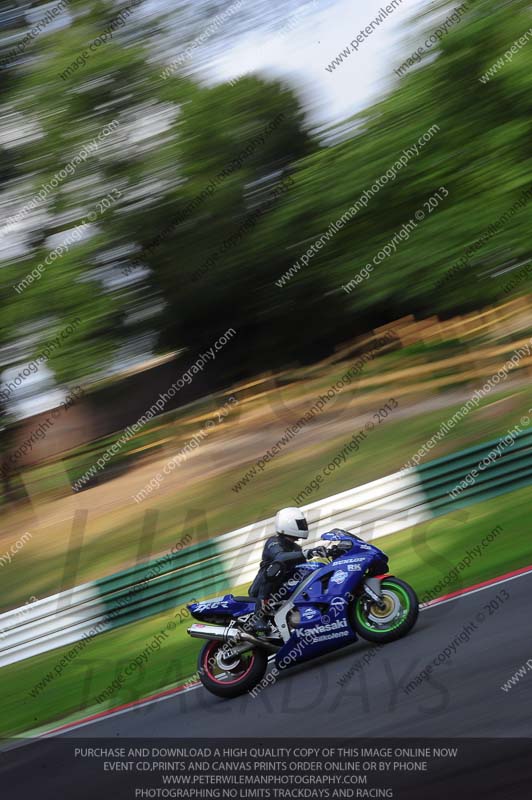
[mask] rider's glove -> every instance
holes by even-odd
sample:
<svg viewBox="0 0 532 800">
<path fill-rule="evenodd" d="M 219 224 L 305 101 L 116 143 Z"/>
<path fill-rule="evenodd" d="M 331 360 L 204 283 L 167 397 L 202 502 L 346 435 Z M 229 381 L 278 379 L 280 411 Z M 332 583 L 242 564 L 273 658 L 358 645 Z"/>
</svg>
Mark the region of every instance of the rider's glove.
<svg viewBox="0 0 532 800">
<path fill-rule="evenodd" d="M 324 558 L 328 555 L 326 547 L 322 546 L 317 547 L 306 551 L 306 558 L 320 557 Z"/>
</svg>

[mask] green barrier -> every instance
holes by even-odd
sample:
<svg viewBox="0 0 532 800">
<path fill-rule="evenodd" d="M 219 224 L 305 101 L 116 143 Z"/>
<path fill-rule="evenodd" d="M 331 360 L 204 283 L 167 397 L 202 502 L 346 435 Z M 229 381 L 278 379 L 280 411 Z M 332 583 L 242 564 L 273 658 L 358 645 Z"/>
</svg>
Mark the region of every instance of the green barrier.
<svg viewBox="0 0 532 800">
<path fill-rule="evenodd" d="M 505 437 L 487 442 L 441 458 L 417 467 L 416 472 L 431 512 L 438 516 L 457 508 L 461 508 L 525 486 L 532 482 L 532 430 L 528 430 L 513 436 L 513 444 L 495 453 Z M 468 475 L 472 485 L 460 487 L 461 482 L 465 481 Z M 488 458 L 493 455 L 488 464 L 480 465 Z M 456 489 L 454 497 L 450 494 Z"/>
<path fill-rule="evenodd" d="M 170 553 L 66 592 L 57 597 L 47 598 L 28 607 L 28 611 L 12 628 L 12 645 L 6 637 L 0 656 L 8 664 L 103 631 L 123 626 L 197 599 L 229 591 L 254 564 L 257 556 L 256 545 L 266 529 L 271 529 L 272 521 L 265 521 L 255 526 L 248 526 L 215 539 L 188 546 L 190 533 L 177 542 Z M 512 436 L 490 441 L 444 457 L 405 471 L 407 481 L 394 480 L 400 475 L 388 476 L 390 487 L 379 495 L 379 502 L 368 502 L 375 521 L 397 517 L 404 522 L 403 528 L 411 525 L 412 516 L 435 517 L 532 484 L 532 429 Z M 350 493 L 342 493 L 342 511 L 335 510 L 336 497 L 310 504 L 308 508 L 319 513 L 337 515 L 340 521 L 349 509 L 345 504 L 346 498 L 351 502 Z M 364 495 L 369 496 L 380 481 L 353 490 L 352 509 L 356 512 L 356 501 L 365 503 Z M 476 476 L 461 492 L 456 489 L 474 470 Z M 196 530 L 192 522 L 188 529 Z"/>
</svg>

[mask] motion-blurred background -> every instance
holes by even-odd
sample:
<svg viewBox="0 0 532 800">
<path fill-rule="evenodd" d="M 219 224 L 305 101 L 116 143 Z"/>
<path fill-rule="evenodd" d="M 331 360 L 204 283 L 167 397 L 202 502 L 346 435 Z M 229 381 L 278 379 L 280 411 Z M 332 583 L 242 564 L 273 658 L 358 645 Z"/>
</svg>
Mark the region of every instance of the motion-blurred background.
<svg viewBox="0 0 532 800">
<path fill-rule="evenodd" d="M 352 3 L 348 0 L 161 0 L 0 2 L 0 287 L 1 539 L 4 552 L 28 530 L 32 538 L 1 571 L 3 609 L 110 573 L 166 550 L 194 519 L 194 536 L 208 538 L 273 514 L 277 506 L 319 499 L 399 470 L 457 408 L 530 339 L 532 179 L 532 34 L 528 1 Z M 433 447 L 433 458 L 501 435 L 532 407 L 530 348 L 471 415 Z M 397 403 L 367 441 L 304 499 L 299 494 L 366 420 L 390 401 Z M 333 396 L 312 422 L 261 471 L 253 466 L 353 365 L 356 377 Z M 72 539 L 74 511 L 89 511 L 81 541 Z M 158 513 L 153 536 L 143 537 L 147 509 Z M 153 416 L 145 413 L 177 381 L 178 387 Z M 164 464 L 182 454 L 159 481 Z"/>
</svg>

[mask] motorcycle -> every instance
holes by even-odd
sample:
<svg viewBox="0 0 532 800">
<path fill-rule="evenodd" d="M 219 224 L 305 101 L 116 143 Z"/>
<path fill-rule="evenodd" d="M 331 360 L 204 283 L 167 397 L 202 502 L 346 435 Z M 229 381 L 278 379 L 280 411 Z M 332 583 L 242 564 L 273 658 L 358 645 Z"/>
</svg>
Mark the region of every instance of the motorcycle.
<svg viewBox="0 0 532 800">
<path fill-rule="evenodd" d="M 259 634 L 254 632 L 255 598 L 228 595 L 187 605 L 193 617 L 201 622 L 190 625 L 187 632 L 191 637 L 208 640 L 199 654 L 198 671 L 201 682 L 212 693 L 223 698 L 231 698 L 253 690 L 264 678 L 270 657 L 274 660 L 276 668 L 280 670 L 350 645 L 360 637 L 374 643 L 387 643 L 402 638 L 414 627 L 420 607 L 415 591 L 405 582 L 388 573 L 388 558 L 383 551 L 352 533 L 339 529 L 322 534 L 321 539 L 330 544 L 307 552 L 307 557 L 320 556 L 323 561 L 309 561 L 296 567 L 296 571 L 268 601 L 272 618 L 268 631 Z M 268 569 L 268 578 L 282 576 L 283 564 L 274 561 Z"/>
</svg>

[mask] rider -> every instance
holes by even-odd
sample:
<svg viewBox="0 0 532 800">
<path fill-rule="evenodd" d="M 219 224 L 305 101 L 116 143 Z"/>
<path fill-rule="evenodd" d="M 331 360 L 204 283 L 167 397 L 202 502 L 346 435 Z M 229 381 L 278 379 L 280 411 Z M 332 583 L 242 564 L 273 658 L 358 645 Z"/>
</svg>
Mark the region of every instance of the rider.
<svg viewBox="0 0 532 800">
<path fill-rule="evenodd" d="M 308 557 L 316 555 L 323 555 L 324 548 L 315 548 L 304 553 L 300 545 L 295 542 L 299 539 L 307 539 L 309 532 L 308 523 L 302 510 L 294 507 L 288 507 L 277 512 L 275 519 L 276 535 L 267 539 L 263 551 L 259 571 L 248 591 L 249 596 L 256 598 L 256 607 L 254 628 L 256 632 L 267 632 L 269 628 L 267 618 L 269 612 L 268 605 L 264 601 L 292 576 L 298 564 L 304 563 Z"/>
</svg>

